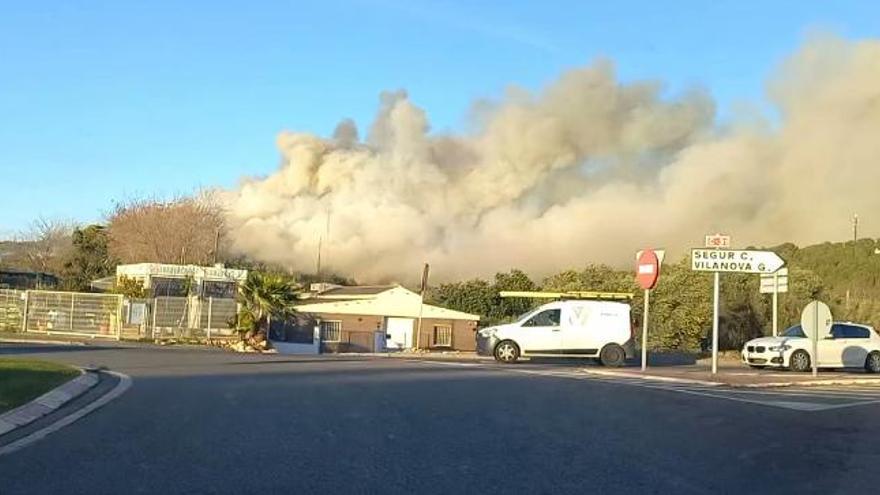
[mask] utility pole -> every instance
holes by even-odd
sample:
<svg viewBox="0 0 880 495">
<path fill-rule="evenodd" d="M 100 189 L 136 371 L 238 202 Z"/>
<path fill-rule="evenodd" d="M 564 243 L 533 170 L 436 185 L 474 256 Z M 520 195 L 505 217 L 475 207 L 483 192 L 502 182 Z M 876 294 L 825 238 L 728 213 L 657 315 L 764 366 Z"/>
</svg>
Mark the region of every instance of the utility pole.
<svg viewBox="0 0 880 495">
<path fill-rule="evenodd" d="M 217 265 L 218 255 L 220 235 L 220 231 L 218 228 L 215 233 L 214 245 L 213 250 L 213 265 Z"/>
<path fill-rule="evenodd" d="M 855 265 L 857 254 L 857 248 L 858 230 L 859 218 L 857 213 L 854 213 L 852 218 L 853 240 L 853 262 Z M 850 307 L 851 288 L 846 291 L 845 307 L 848 312 Z"/>
<path fill-rule="evenodd" d="M 321 252 L 322 246 L 323 236 L 319 236 L 318 246 L 317 251 L 316 274 L 316 275 L 320 283 L 321 263 Z"/>
<path fill-rule="evenodd" d="M 857 253 L 856 246 L 858 236 L 858 232 L 859 218 L 857 213 L 853 215 L 852 221 L 853 229 L 853 255 L 855 259 Z"/>
</svg>

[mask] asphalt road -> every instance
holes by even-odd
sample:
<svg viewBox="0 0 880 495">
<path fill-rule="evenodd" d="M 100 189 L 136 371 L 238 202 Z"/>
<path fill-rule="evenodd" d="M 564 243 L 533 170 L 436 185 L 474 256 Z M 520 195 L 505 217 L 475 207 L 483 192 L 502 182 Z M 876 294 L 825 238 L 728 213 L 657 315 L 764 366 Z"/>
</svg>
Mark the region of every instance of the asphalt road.
<svg viewBox="0 0 880 495">
<path fill-rule="evenodd" d="M 236 355 L 207 350 L 4 346 L 0 354 L 22 353 L 80 365 L 103 365 L 131 376 L 135 384 L 124 396 L 78 422 L 22 450 L 0 458 L 0 492 L 4 494 L 154 493 L 161 494 L 234 493 L 728 493 L 850 493 L 874 491 L 880 482 L 879 405 L 874 401 L 840 409 L 807 411 L 666 388 L 641 386 L 575 375 L 566 365 L 526 364 L 504 367 L 490 365 L 418 362 L 381 358 Z"/>
</svg>

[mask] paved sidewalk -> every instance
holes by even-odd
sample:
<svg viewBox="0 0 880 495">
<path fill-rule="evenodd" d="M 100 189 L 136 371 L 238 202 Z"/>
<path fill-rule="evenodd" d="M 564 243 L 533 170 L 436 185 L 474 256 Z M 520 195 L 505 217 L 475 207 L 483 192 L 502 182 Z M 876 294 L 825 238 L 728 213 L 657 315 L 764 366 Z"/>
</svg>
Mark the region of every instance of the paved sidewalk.
<svg viewBox="0 0 880 495">
<path fill-rule="evenodd" d="M 818 377 L 814 378 L 811 373 L 800 373 L 783 370 L 755 370 L 735 362 L 719 362 L 718 373 L 712 376 L 710 366 L 703 364 L 680 366 L 662 366 L 648 367 L 644 373 L 637 367 L 612 368 L 590 367 L 582 369 L 585 373 L 604 376 L 707 385 L 722 385 L 746 388 L 759 388 L 797 386 L 880 384 L 880 374 L 869 374 L 862 370 L 820 371 Z"/>
<path fill-rule="evenodd" d="M 84 371 L 81 375 L 19 407 L 0 415 L 0 436 L 19 427 L 24 426 L 56 410 L 71 400 L 77 397 L 97 384 L 99 380 L 97 373 L 88 371 Z"/>
</svg>

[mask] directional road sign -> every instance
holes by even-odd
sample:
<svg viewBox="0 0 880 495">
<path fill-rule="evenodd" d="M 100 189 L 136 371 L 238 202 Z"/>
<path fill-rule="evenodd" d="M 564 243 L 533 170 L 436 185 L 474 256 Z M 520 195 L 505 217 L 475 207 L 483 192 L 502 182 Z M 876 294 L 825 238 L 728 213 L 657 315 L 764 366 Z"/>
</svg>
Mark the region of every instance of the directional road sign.
<svg viewBox="0 0 880 495">
<path fill-rule="evenodd" d="M 772 251 L 737 250 L 715 249 L 692 249 L 692 270 L 699 271 L 771 274 L 783 266 L 785 261 Z"/>
</svg>

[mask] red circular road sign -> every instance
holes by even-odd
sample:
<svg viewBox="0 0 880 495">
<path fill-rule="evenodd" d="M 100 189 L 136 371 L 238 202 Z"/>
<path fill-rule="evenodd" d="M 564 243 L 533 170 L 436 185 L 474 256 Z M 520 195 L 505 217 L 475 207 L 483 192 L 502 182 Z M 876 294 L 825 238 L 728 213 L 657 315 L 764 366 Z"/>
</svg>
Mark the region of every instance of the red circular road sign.
<svg viewBox="0 0 880 495">
<path fill-rule="evenodd" d="M 641 288 L 646 290 L 654 288 L 657 282 L 659 275 L 659 260 L 656 253 L 650 249 L 646 249 L 639 255 L 636 268 L 636 278 Z"/>
</svg>

